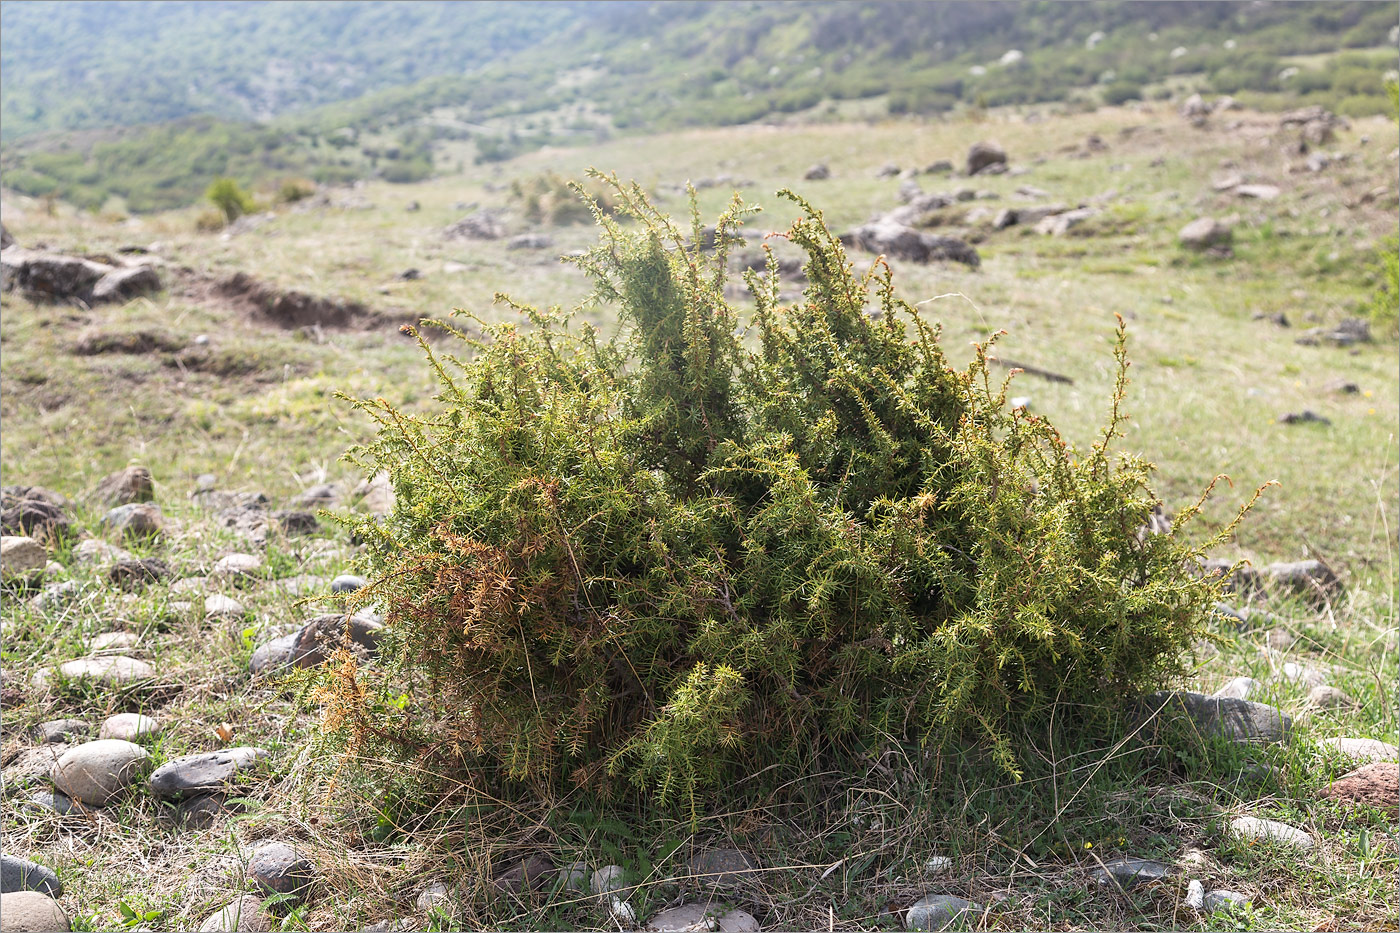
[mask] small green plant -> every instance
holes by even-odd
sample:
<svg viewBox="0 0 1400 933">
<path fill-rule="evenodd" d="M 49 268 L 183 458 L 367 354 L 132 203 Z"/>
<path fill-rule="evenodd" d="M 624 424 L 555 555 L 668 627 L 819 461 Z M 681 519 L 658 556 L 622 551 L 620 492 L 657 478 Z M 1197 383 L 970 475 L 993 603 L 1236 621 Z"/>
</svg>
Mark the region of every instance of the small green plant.
<svg viewBox="0 0 1400 933">
<path fill-rule="evenodd" d="M 590 203 L 579 198 L 571 188 L 569 181 L 551 172 L 513 181 L 511 187 L 511 196 L 520 207 L 526 219 L 534 222 L 561 225 L 592 220 Z M 588 192 L 592 204 L 610 213 L 614 210 L 613 199 L 606 188 L 598 185 L 590 185 Z"/>
<path fill-rule="evenodd" d="M 388 669 L 361 669 L 345 654 L 320 685 L 325 731 L 356 760 L 388 761 L 468 784 L 638 790 L 691 807 L 747 773 L 771 786 L 897 741 L 936 753 L 948 743 L 969 741 L 1008 774 L 1021 774 L 1020 726 L 1057 708 L 1078 722 L 1176 674 L 1217 594 L 1214 584 L 1189 570 L 1200 551 L 1177 533 L 1200 505 L 1184 509 L 1168 535 L 1143 531 L 1155 506 L 1146 462 L 1110 452 L 1125 418 L 1126 332 L 1118 321 L 1118 375 L 1101 438 L 1087 451 L 1073 449 L 1046 420 L 1006 404 L 1010 377 L 994 377 L 983 345 L 965 371 L 949 366 L 936 327 L 896 294 L 890 269 L 880 260 L 858 277 L 817 209 L 788 191 L 803 213 L 785 236 L 806 252 L 807 291 L 795 305 L 780 303 L 777 262 L 745 276 L 758 308 L 747 321 L 725 300 L 728 244 L 754 209 L 735 199 L 708 238 L 693 205 L 688 235 L 652 206 L 640 189 L 606 178 L 628 227 L 593 207 L 602 240 L 576 263 L 595 281 L 594 301 L 616 304 L 622 330 L 610 342 L 560 312 L 513 305 L 530 326 L 477 322 L 487 336 L 475 341 L 447 322 L 433 325 L 465 341 L 475 356 L 457 359 L 420 342 L 441 384 L 438 410 L 419 418 L 374 398 L 353 403 L 381 424 L 377 441 L 351 455 L 370 472 L 389 470 L 397 497 L 388 522 L 346 520 L 367 545 L 375 582 L 363 594 L 386 609 Z"/>
<path fill-rule="evenodd" d="M 239 217 L 254 210 L 255 205 L 251 196 L 243 190 L 236 180 L 228 177 L 219 177 L 206 190 L 206 197 L 221 213 L 225 222 L 230 223 Z"/>
<path fill-rule="evenodd" d="M 276 199 L 278 203 L 294 203 L 315 195 L 316 187 L 315 183 L 306 179 L 290 178 L 281 181 L 278 187 Z"/>
</svg>

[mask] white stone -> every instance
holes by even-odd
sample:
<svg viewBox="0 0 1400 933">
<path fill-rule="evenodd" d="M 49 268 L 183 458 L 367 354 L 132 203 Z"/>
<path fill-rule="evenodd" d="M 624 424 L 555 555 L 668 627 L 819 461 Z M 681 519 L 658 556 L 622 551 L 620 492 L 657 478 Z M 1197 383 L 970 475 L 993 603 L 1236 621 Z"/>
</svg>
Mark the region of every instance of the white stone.
<svg viewBox="0 0 1400 933">
<path fill-rule="evenodd" d="M 146 662 L 120 655 L 78 659 L 63 663 L 57 669 L 58 675 L 69 680 L 92 679 L 109 686 L 119 687 L 134 682 L 155 678 L 155 670 Z M 39 688 L 44 687 L 54 673 L 48 669 L 43 669 L 33 674 L 32 683 Z"/>
<path fill-rule="evenodd" d="M 926 861 L 924 868 L 924 875 L 938 875 L 949 871 L 952 867 L 952 861 L 949 857 L 943 856 L 935 856 Z"/>
<path fill-rule="evenodd" d="M 139 641 L 139 637 L 136 633 L 121 631 L 101 633 L 88 641 L 88 651 L 93 652 L 128 649 L 135 646 Z"/>
<path fill-rule="evenodd" d="M 1186 907 L 1194 911 L 1200 911 L 1203 907 L 1205 894 L 1203 884 L 1198 880 L 1193 879 L 1189 882 L 1187 891 L 1184 902 Z"/>
<path fill-rule="evenodd" d="M 635 910 L 629 902 L 613 895 L 609 899 L 609 912 L 616 921 L 624 926 L 629 927 L 635 924 L 637 919 Z"/>
<path fill-rule="evenodd" d="M 1260 685 L 1258 681 L 1250 677 L 1242 676 L 1231 680 L 1215 694 L 1216 697 L 1227 698 L 1247 699 Z"/>
<path fill-rule="evenodd" d="M 48 561 L 47 552 L 39 542 L 31 537 L 6 535 L 0 537 L 0 576 L 8 578 L 43 570 Z"/>
<path fill-rule="evenodd" d="M 236 600 L 221 594 L 214 594 L 207 597 L 204 602 L 204 606 L 206 617 L 213 619 L 235 620 L 243 617 L 246 613 L 245 607 Z"/>
<path fill-rule="evenodd" d="M 1308 687 L 1314 687 L 1325 683 L 1325 675 L 1315 669 L 1293 662 L 1286 662 L 1280 669 L 1279 676 L 1284 680 L 1304 685 Z"/>
<path fill-rule="evenodd" d="M 252 579 L 260 575 L 264 566 L 263 558 L 244 553 L 231 553 L 220 558 L 214 565 L 211 572 L 211 576 L 241 579 Z"/>
<path fill-rule="evenodd" d="M 139 742 L 145 739 L 157 737 L 161 729 L 159 721 L 155 718 L 135 713 L 119 713 L 105 720 L 99 730 L 99 739 L 116 739 L 132 742 Z"/>
<path fill-rule="evenodd" d="M 1308 833 L 1284 823 L 1248 816 L 1235 819 L 1230 824 L 1231 834 L 1237 838 L 1246 841 L 1266 841 L 1302 850 L 1308 850 L 1313 846 L 1314 840 Z"/>
</svg>

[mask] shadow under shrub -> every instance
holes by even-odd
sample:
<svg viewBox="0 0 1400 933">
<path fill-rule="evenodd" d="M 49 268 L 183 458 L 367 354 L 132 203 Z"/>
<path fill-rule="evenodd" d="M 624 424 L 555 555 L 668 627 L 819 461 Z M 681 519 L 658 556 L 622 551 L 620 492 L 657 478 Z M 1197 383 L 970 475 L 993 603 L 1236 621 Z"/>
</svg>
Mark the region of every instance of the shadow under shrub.
<svg viewBox="0 0 1400 933">
<path fill-rule="evenodd" d="M 616 178 L 608 180 L 627 225 L 595 209 L 601 242 L 577 263 L 597 284 L 593 300 L 615 306 L 621 329 L 612 341 L 558 312 L 516 306 L 531 325 L 485 324 L 479 342 L 448 325 L 471 352 L 462 360 L 422 344 L 443 387 L 433 414 L 415 418 L 378 399 L 354 402 L 382 425 L 376 441 L 352 455 L 368 469 L 391 472 L 397 503 L 386 523 L 353 522 L 367 546 L 375 583 L 365 593 L 387 611 L 383 667 L 359 669 L 347 655 L 322 684 L 326 735 L 358 760 L 387 763 L 386 776 L 416 768 L 462 786 L 623 789 L 689 805 L 747 775 L 770 787 L 897 740 L 935 749 L 951 739 L 983 746 L 1006 773 L 1018 775 L 1017 724 L 1055 707 L 1103 708 L 1177 674 L 1217 591 L 1191 570 L 1200 551 L 1177 536 L 1192 507 L 1163 535 L 1143 531 L 1156 505 L 1146 462 L 1112 453 L 1126 380 L 1125 334 L 1118 324 L 1119 375 L 1102 439 L 1078 453 L 1044 419 L 1006 405 L 1007 381 L 992 379 L 982 346 L 966 371 L 949 366 L 934 326 L 897 295 L 883 261 L 858 278 L 819 212 L 788 191 L 805 213 L 785 235 L 807 253 L 807 288 L 799 304 L 781 306 L 776 261 L 746 277 L 758 307 L 747 322 L 724 300 L 728 244 L 753 209 L 735 201 L 706 238 L 695 210 L 689 236 Z"/>
</svg>

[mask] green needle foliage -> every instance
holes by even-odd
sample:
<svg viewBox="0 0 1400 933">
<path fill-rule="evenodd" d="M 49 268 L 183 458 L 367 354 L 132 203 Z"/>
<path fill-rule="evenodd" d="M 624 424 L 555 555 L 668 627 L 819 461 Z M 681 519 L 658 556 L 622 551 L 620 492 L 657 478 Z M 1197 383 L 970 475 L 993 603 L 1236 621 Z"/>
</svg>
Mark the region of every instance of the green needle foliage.
<svg viewBox="0 0 1400 933">
<path fill-rule="evenodd" d="M 785 235 L 807 252 L 807 290 L 797 305 L 779 303 L 776 259 L 748 279 L 758 310 L 745 322 L 724 298 L 728 244 L 754 209 L 735 200 L 708 238 L 696 211 L 687 237 L 636 188 L 609 178 L 621 219 L 593 210 L 602 238 L 578 263 L 597 283 L 593 300 L 615 306 L 621 331 L 610 341 L 562 313 L 517 306 L 531 326 L 483 323 L 480 341 L 440 323 L 472 348 L 464 360 L 422 345 L 443 386 L 434 415 L 414 418 L 379 399 L 354 402 L 382 425 L 376 442 L 352 455 L 368 469 L 388 469 L 398 498 L 388 522 L 354 522 L 367 547 L 389 634 L 385 668 L 359 671 L 347 656 L 322 689 L 327 731 L 361 759 L 407 763 L 456 779 L 615 791 L 631 782 L 657 799 L 691 806 L 738 777 L 768 769 L 775 784 L 895 739 L 935 747 L 952 740 L 980 743 L 1006 772 L 1019 774 L 1016 724 L 1058 705 L 1101 708 L 1176 674 L 1217 592 L 1177 532 L 1196 509 L 1185 509 L 1167 535 L 1144 532 L 1155 506 L 1147 463 L 1109 450 L 1120 429 L 1127 364 L 1120 320 L 1117 382 L 1102 440 L 1080 455 L 1043 419 L 1006 405 L 1007 380 L 993 380 L 983 346 L 965 371 L 947 364 L 934 326 L 898 296 L 882 260 L 860 277 L 814 207 L 786 191 L 805 213 Z"/>
</svg>

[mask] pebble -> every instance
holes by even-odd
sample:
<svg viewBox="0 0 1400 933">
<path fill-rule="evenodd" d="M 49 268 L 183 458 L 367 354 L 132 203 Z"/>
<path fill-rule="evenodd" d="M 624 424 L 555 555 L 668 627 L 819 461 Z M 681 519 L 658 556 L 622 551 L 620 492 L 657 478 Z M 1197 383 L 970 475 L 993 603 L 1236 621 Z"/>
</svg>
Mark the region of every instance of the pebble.
<svg viewBox="0 0 1400 933">
<path fill-rule="evenodd" d="M 1249 898 L 1242 894 L 1233 891 L 1221 889 L 1208 892 L 1204 897 L 1203 906 L 1205 911 L 1212 913 L 1223 908 L 1229 908 L 1250 903 Z"/>
<path fill-rule="evenodd" d="M 595 895 L 602 895 L 619 890 L 627 886 L 625 869 L 616 865 L 609 865 L 601 868 L 592 873 L 589 884 L 590 891 Z"/>
<path fill-rule="evenodd" d="M 1243 700 L 1247 700 L 1250 694 L 1260 686 L 1260 682 L 1250 677 L 1243 676 L 1232 679 L 1213 695 L 1220 698 L 1231 698 Z"/>
<path fill-rule="evenodd" d="M 1151 882 L 1166 878 L 1170 873 L 1170 867 L 1158 861 L 1131 857 L 1123 857 L 1106 862 L 1091 872 L 1090 877 L 1097 884 L 1103 886 L 1116 886 L 1124 891 L 1141 882 Z"/>
<path fill-rule="evenodd" d="M 929 876 L 941 874 L 950 871 L 952 867 L 952 861 L 949 857 L 943 856 L 935 856 L 926 861 L 924 868 L 924 874 Z"/>
<path fill-rule="evenodd" d="M 1310 849 L 1314 843 L 1313 838 L 1306 832 L 1281 822 L 1246 816 L 1233 820 L 1230 825 L 1231 835 L 1243 841 L 1266 841 L 1302 850 Z"/>
<path fill-rule="evenodd" d="M 1200 911 L 1204 905 L 1204 898 L 1205 894 L 1203 884 L 1199 880 L 1193 879 L 1189 882 L 1186 896 L 1185 894 L 1184 903 L 1187 908 L 1196 911 Z"/>
<path fill-rule="evenodd" d="M 63 663 L 57 669 L 58 675 L 65 680 L 94 680 L 108 687 L 120 687 L 156 678 L 155 670 L 147 662 L 120 655 L 78 659 Z M 32 680 L 34 687 L 43 688 L 52 677 L 53 671 L 45 669 L 36 672 Z"/>
<path fill-rule="evenodd" d="M 134 538 L 149 537 L 159 534 L 163 530 L 164 521 L 160 508 L 152 503 L 129 503 L 109 510 L 101 520 L 101 525 L 121 531 L 125 536 Z"/>
<path fill-rule="evenodd" d="M 90 652 L 94 652 L 134 648 L 140 640 L 136 633 L 121 631 L 101 633 L 89 640 L 87 647 Z"/>
<path fill-rule="evenodd" d="M 138 742 L 158 736 L 161 730 L 161 725 L 157 719 L 137 713 L 120 713 L 108 718 L 100 727 L 99 739 L 116 739 L 132 742 Z"/>
<path fill-rule="evenodd" d="M 71 799 L 87 805 L 103 805 L 135 781 L 149 753 L 143 748 L 131 742 L 113 739 L 100 739 L 73 747 L 63 754 L 53 766 L 52 777 L 55 787 Z"/>
<path fill-rule="evenodd" d="M 729 848 L 704 851 L 694 856 L 686 863 L 687 873 L 705 885 L 713 887 L 731 887 L 755 880 L 755 876 L 759 866 L 746 854 L 736 849 Z"/>
<path fill-rule="evenodd" d="M 199 929 L 201 933 L 268 933 L 272 928 L 270 920 L 261 908 L 261 898 L 245 894 L 206 919 Z"/>
<path fill-rule="evenodd" d="M 1370 738 L 1330 738 L 1321 740 L 1320 745 L 1333 750 L 1357 763 L 1364 763 L 1373 761 L 1400 760 L 1400 748 L 1394 745 Z"/>
<path fill-rule="evenodd" d="M 368 585 L 368 580 L 361 576 L 350 574 L 340 574 L 331 581 L 330 590 L 333 594 L 351 593 Z"/>
<path fill-rule="evenodd" d="M 183 800 L 176 808 L 174 816 L 176 823 L 183 828 L 191 830 L 203 830 L 214 826 L 225 813 L 229 812 L 221 794 L 203 794 Z"/>
<path fill-rule="evenodd" d="M 61 793 L 40 790 L 29 793 L 26 804 L 29 809 L 44 810 L 60 815 L 66 815 L 76 810 L 77 806 L 65 795 Z"/>
<path fill-rule="evenodd" d="M 980 906 L 964 899 L 948 895 L 928 895 L 918 901 L 910 907 L 905 916 L 905 929 L 912 931 L 937 931 L 946 928 L 967 912 L 980 912 Z"/>
<path fill-rule="evenodd" d="M 238 773 L 247 771 L 268 754 L 266 750 L 254 747 L 240 746 L 219 751 L 182 756 L 174 759 L 159 767 L 151 775 L 148 783 L 153 796 L 170 799 L 179 799 L 193 795 L 225 790 Z"/>
<path fill-rule="evenodd" d="M 63 885 L 52 870 L 35 862 L 8 854 L 0 855 L 0 893 L 7 894 L 19 891 L 36 891 L 52 897 L 61 897 L 63 893 Z"/>
<path fill-rule="evenodd" d="M 1354 707 L 1357 703 L 1351 696 L 1340 689 L 1326 684 L 1319 684 L 1310 690 L 1308 696 L 1309 701 L 1312 705 L 1321 709 L 1340 709 Z"/>
<path fill-rule="evenodd" d="M 280 912 L 287 912 L 304 902 L 316 877 L 314 866 L 290 845 L 283 842 L 270 842 L 259 846 L 253 851 L 247 866 L 247 877 L 254 882 L 265 895 L 288 895 L 286 899 L 279 902 Z"/>
<path fill-rule="evenodd" d="M 50 933 L 55 930 L 65 933 L 71 929 L 68 918 L 56 901 L 44 894 L 33 891 L 20 891 L 6 895 L 0 902 L 0 927 L 7 933 Z"/>
<path fill-rule="evenodd" d="M 36 743 L 47 744 L 72 742 L 79 738 L 86 738 L 91 732 L 91 727 L 85 720 L 66 718 L 47 721 L 30 727 L 27 734 Z"/>
<path fill-rule="evenodd" d="M 228 578 L 241 581 L 255 579 L 262 574 L 264 566 L 262 558 L 247 553 L 230 553 L 217 560 L 213 567 L 210 576 Z"/>
<path fill-rule="evenodd" d="M 214 594 L 207 597 L 204 601 L 204 607 L 206 618 L 212 621 L 233 621 L 240 620 L 246 616 L 246 610 L 242 603 L 230 597 L 219 594 Z"/>
<path fill-rule="evenodd" d="M 609 913 L 618 923 L 625 927 L 630 927 L 636 924 L 637 918 L 635 908 L 627 901 L 612 894 L 609 898 Z"/>
<path fill-rule="evenodd" d="M 48 561 L 47 552 L 39 542 L 31 537 L 5 535 L 0 537 L 0 576 L 7 579 L 27 575 L 36 571 L 42 571 Z"/>
</svg>

